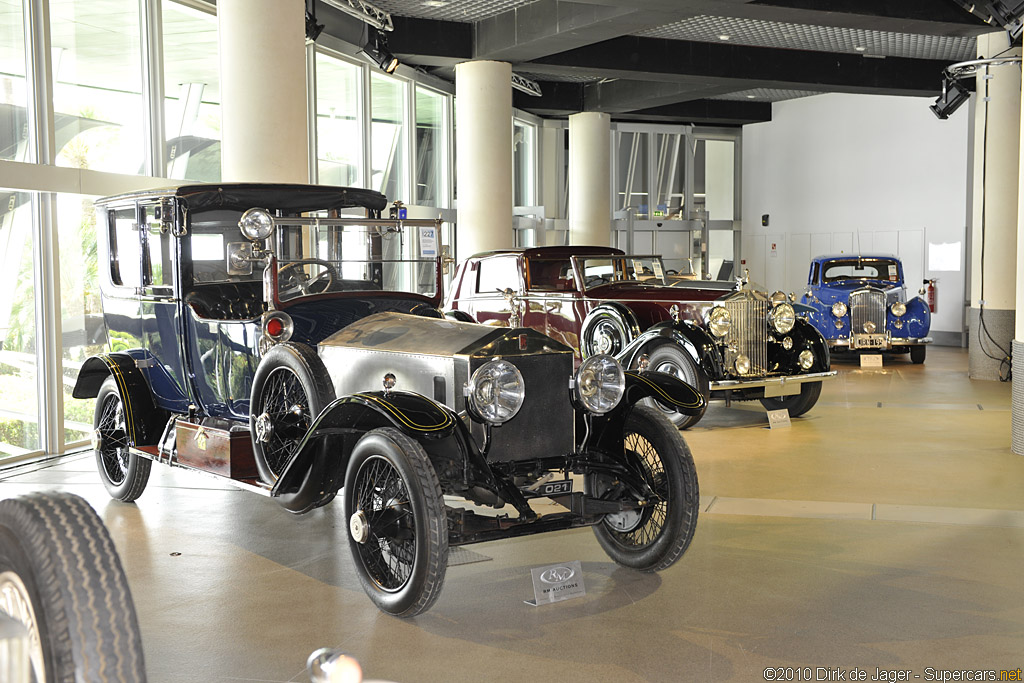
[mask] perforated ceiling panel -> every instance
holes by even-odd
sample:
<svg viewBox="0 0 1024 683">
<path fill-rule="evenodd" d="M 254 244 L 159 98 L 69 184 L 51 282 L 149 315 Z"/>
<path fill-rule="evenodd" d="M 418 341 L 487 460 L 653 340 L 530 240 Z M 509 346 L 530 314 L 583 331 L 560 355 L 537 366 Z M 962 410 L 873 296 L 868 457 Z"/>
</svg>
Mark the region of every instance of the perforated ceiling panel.
<svg viewBox="0 0 1024 683">
<path fill-rule="evenodd" d="M 373 0 L 374 5 L 390 13 L 401 16 L 462 22 L 475 22 L 527 4 L 535 0 Z"/>
<path fill-rule="evenodd" d="M 698 16 L 640 32 L 640 36 L 704 42 L 727 42 L 750 46 L 786 48 L 827 52 L 844 52 L 856 54 L 942 60 L 953 62 L 971 59 L 976 57 L 975 39 L 968 37 L 947 37 L 819 26 L 712 16 Z"/>
</svg>

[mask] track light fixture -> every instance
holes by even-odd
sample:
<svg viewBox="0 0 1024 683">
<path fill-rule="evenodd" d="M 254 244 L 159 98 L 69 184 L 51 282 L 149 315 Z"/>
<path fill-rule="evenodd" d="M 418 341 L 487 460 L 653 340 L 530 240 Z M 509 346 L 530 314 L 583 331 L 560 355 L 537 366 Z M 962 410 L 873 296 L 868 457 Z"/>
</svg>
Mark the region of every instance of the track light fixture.
<svg viewBox="0 0 1024 683">
<path fill-rule="evenodd" d="M 367 37 L 367 41 L 363 48 L 363 52 L 367 54 L 382 70 L 389 74 L 394 72 L 401 63 L 388 48 L 387 37 L 383 31 L 376 29 L 369 29 Z"/>
<path fill-rule="evenodd" d="M 958 81 L 953 79 L 948 76 L 943 76 L 942 92 L 933 105 L 929 107 L 939 119 L 945 120 L 953 113 L 965 102 L 969 99 L 970 91 Z"/>
</svg>

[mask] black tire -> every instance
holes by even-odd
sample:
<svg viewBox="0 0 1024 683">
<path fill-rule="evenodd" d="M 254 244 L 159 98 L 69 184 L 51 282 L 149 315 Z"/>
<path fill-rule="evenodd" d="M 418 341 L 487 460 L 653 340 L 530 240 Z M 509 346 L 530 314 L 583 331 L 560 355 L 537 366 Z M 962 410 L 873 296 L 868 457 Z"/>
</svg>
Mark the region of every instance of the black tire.
<svg viewBox="0 0 1024 683">
<path fill-rule="evenodd" d="M 622 315 L 618 311 L 599 308 L 588 315 L 581 326 L 580 339 L 581 352 L 584 359 L 599 353 L 615 356 L 632 340 L 635 327 L 630 321 L 624 320 Z"/>
<path fill-rule="evenodd" d="M 440 595 L 446 571 L 449 550 L 446 512 L 437 475 L 422 446 L 394 428 L 379 428 L 365 434 L 354 448 L 347 467 L 343 499 L 350 548 L 360 581 L 369 598 L 384 612 L 401 617 L 412 617 L 429 609 Z"/>
<path fill-rule="evenodd" d="M 660 571 L 674 564 L 689 546 L 696 528 L 699 504 L 699 488 L 693 458 L 680 432 L 658 410 L 638 405 L 631 410 L 625 421 L 625 456 L 635 461 L 658 498 L 657 502 L 646 506 L 636 513 L 620 513 L 605 516 L 594 528 L 597 540 L 608 555 L 618 564 L 642 571 Z M 591 483 L 591 491 L 601 496 L 601 489 L 615 484 L 598 480 Z"/>
<path fill-rule="evenodd" d="M 760 401 L 766 410 L 773 410 L 788 409 L 790 417 L 798 417 L 809 411 L 818 401 L 822 387 L 822 382 L 809 382 L 802 384 L 800 393 L 788 396 L 768 398 L 761 398 Z"/>
<path fill-rule="evenodd" d="M 305 344 L 289 342 L 273 346 L 264 356 L 254 375 L 250 403 L 250 423 L 255 461 L 261 478 L 266 483 L 273 484 L 282 473 L 313 421 L 336 396 L 326 368 L 314 350 Z"/>
<path fill-rule="evenodd" d="M 650 355 L 649 369 L 672 375 L 692 386 L 703 395 L 706 402 L 710 397 L 709 380 L 704 372 L 700 369 L 687 352 L 677 346 L 670 344 L 663 344 L 655 349 Z M 643 399 L 642 404 L 658 409 L 679 429 L 686 429 L 700 421 L 706 411 L 707 403 L 698 415 L 686 415 L 671 409 L 652 398 Z"/>
<path fill-rule="evenodd" d="M 50 683 L 73 683 L 77 681 L 146 681 L 141 636 L 126 577 L 110 536 L 98 515 L 81 497 L 66 493 L 53 492 L 32 494 L 0 501 L 0 595 L 0 610 L 24 625 L 31 633 L 30 658 L 35 681 Z"/>
<path fill-rule="evenodd" d="M 925 362 L 926 354 L 926 346 L 917 345 L 915 346 L 911 346 L 909 350 L 910 354 L 910 358 L 913 364 L 922 364 Z"/>
<path fill-rule="evenodd" d="M 93 424 L 97 439 L 97 443 L 94 452 L 101 480 L 112 498 L 125 502 L 133 502 L 142 494 L 148 483 L 152 461 L 131 452 L 129 445 L 129 431 L 134 430 L 135 444 L 146 443 L 145 427 L 137 420 L 132 424 L 125 412 L 122 397 L 118 391 L 115 379 L 111 375 L 102 384 L 96 398 Z"/>
</svg>

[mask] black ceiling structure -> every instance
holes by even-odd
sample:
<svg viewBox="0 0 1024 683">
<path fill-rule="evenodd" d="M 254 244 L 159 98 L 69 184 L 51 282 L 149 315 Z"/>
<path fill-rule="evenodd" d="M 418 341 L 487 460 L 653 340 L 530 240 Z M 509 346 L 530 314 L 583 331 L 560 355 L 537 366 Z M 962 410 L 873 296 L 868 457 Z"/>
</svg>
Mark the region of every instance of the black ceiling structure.
<svg viewBox="0 0 1024 683">
<path fill-rule="evenodd" d="M 515 91 L 514 106 L 543 117 L 563 117 L 579 111 L 608 111 L 614 120 L 736 126 L 771 119 L 771 103 L 821 93 L 848 93 L 936 97 L 941 89 L 943 69 L 952 63 L 976 58 L 975 36 L 999 30 L 966 9 L 956 0 L 567 0 L 373 0 L 374 5 L 391 13 L 394 30 L 388 34 L 390 49 L 405 65 L 453 82 L 455 64 L 472 59 L 491 59 L 510 62 L 514 72 L 539 84 L 543 94 L 538 97 Z M 326 33 L 345 40 L 359 20 L 321 4 L 316 9 Z"/>
</svg>

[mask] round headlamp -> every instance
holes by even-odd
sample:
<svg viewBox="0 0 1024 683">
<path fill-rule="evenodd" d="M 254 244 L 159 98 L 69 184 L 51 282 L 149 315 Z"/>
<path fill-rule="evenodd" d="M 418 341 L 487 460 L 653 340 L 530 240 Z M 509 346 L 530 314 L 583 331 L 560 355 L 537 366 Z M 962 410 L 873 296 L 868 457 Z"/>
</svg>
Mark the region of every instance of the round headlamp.
<svg viewBox="0 0 1024 683">
<path fill-rule="evenodd" d="M 847 305 L 843 302 L 839 301 L 834 303 L 831 308 L 832 313 L 834 317 L 840 318 L 844 317 L 847 313 Z"/>
<path fill-rule="evenodd" d="M 906 312 L 906 307 L 905 303 L 901 302 L 896 302 L 891 306 L 891 310 L 894 316 L 898 317 L 902 317 Z"/>
<path fill-rule="evenodd" d="M 814 365 L 814 358 L 813 353 L 809 350 L 805 348 L 798 356 L 798 362 L 801 369 L 808 370 Z"/>
<path fill-rule="evenodd" d="M 717 306 L 711 309 L 707 315 L 707 322 L 709 330 L 717 337 L 724 337 L 729 331 L 731 327 L 731 316 L 728 310 L 723 307 Z"/>
<path fill-rule="evenodd" d="M 516 415 L 522 406 L 525 398 L 525 384 L 520 371 L 510 362 L 498 358 L 481 365 L 472 375 L 468 383 L 467 407 L 474 417 L 489 424 L 498 425 L 508 421 Z"/>
<path fill-rule="evenodd" d="M 239 222 L 239 227 L 242 233 L 247 239 L 255 241 L 261 241 L 270 236 L 273 231 L 274 225 L 273 218 L 267 210 L 259 208 L 250 208 L 243 213 Z"/>
<path fill-rule="evenodd" d="M 576 375 L 574 385 L 576 398 L 585 409 L 594 414 L 605 414 L 616 407 L 624 394 L 625 386 L 625 376 L 620 363 L 610 356 L 599 354 L 590 357 L 582 363 Z"/>
<path fill-rule="evenodd" d="M 769 317 L 771 324 L 778 333 L 785 334 L 792 330 L 795 324 L 795 312 L 792 306 L 788 303 L 781 303 L 772 308 Z"/>
<path fill-rule="evenodd" d="M 738 375 L 747 375 L 751 369 L 751 363 L 749 357 L 740 353 L 735 360 L 735 370 Z"/>
</svg>

